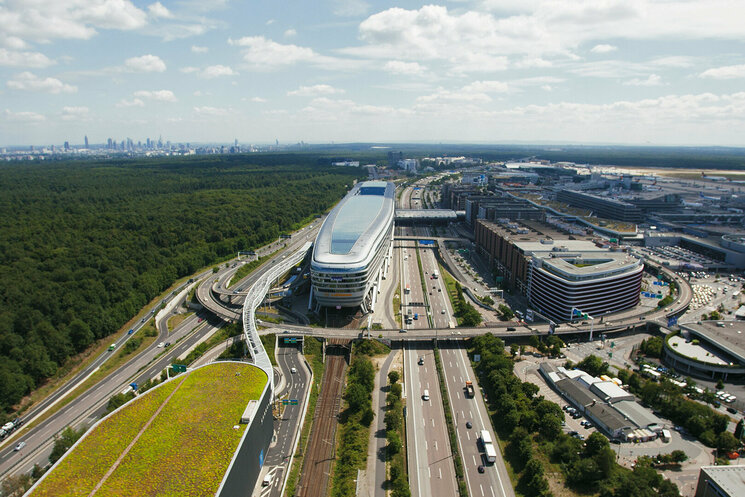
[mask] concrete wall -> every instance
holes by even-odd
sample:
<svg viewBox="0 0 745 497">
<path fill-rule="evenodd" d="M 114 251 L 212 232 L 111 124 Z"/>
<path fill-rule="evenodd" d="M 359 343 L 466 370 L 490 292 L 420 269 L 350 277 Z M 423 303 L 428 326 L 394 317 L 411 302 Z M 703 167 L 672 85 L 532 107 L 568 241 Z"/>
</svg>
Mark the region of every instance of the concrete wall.
<svg viewBox="0 0 745 497">
<path fill-rule="evenodd" d="M 252 495 L 260 474 L 262 465 L 273 436 L 273 420 L 271 406 L 272 393 L 270 383 L 268 383 L 262 395 L 256 414 L 243 436 L 240 444 L 217 494 L 220 497 L 247 497 Z"/>
</svg>

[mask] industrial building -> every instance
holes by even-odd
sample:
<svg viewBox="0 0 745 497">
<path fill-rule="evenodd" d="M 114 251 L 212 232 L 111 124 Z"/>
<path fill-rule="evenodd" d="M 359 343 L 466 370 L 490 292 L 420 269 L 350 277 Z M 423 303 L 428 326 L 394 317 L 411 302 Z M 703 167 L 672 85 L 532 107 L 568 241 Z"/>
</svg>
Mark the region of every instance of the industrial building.
<svg viewBox="0 0 745 497">
<path fill-rule="evenodd" d="M 642 209 L 631 203 L 608 197 L 603 197 L 582 192 L 570 190 L 559 190 L 556 196 L 557 201 L 565 203 L 572 206 L 592 211 L 595 216 L 605 218 L 618 220 L 630 223 L 637 223 L 642 222 L 644 218 Z"/>
<path fill-rule="evenodd" d="M 566 400 L 610 438 L 621 441 L 649 441 L 657 438 L 664 428 L 664 423 L 650 411 L 637 403 L 633 395 L 622 388 L 619 379 L 615 378 L 609 381 L 594 377 L 581 370 L 570 370 L 545 362 L 539 365 L 539 370 L 550 386 L 559 392 Z"/>
<path fill-rule="evenodd" d="M 381 279 L 386 277 L 392 254 L 392 244 L 394 224 L 395 185 L 391 182 L 367 181 L 356 185 L 329 214 L 320 229 L 314 245 L 311 266 L 311 304 L 314 298 L 318 305 L 337 308 L 360 307 L 366 312 L 374 308 Z"/>
<path fill-rule="evenodd" d="M 745 465 L 738 465 L 734 466 L 704 466 L 700 468 L 698 483 L 696 488 L 695 497 L 731 497 L 742 496 L 745 485 Z"/>
<path fill-rule="evenodd" d="M 527 296 L 530 307 L 558 322 L 570 321 L 577 312 L 598 316 L 631 308 L 638 304 L 644 264 L 642 260 L 612 244 L 565 234 L 550 226 L 538 222 L 499 220 L 498 224 L 479 219 L 475 223 L 475 235 L 477 247 L 508 286 L 515 288 Z"/>
<path fill-rule="evenodd" d="M 664 342 L 663 353 L 663 361 L 677 370 L 687 375 L 712 379 L 720 378 L 731 381 L 745 378 L 745 324 L 741 321 L 702 321 L 698 323 L 680 324 L 681 333 L 668 336 Z"/>
</svg>

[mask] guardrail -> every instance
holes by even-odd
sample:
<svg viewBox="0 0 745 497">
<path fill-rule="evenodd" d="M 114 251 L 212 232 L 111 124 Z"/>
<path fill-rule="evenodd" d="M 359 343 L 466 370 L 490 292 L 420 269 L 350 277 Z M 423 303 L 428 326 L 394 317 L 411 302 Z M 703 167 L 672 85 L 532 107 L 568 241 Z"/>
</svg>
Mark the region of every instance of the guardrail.
<svg viewBox="0 0 745 497">
<path fill-rule="evenodd" d="M 255 365 L 267 373 L 272 391 L 274 393 L 274 376 L 271 361 L 261 342 L 255 320 L 255 311 L 262 302 L 272 283 L 275 280 L 303 259 L 312 245 L 310 242 L 306 242 L 298 251 L 287 257 L 263 274 L 259 279 L 249 290 L 245 300 L 242 314 L 243 318 L 243 324 L 244 336 Z"/>
</svg>

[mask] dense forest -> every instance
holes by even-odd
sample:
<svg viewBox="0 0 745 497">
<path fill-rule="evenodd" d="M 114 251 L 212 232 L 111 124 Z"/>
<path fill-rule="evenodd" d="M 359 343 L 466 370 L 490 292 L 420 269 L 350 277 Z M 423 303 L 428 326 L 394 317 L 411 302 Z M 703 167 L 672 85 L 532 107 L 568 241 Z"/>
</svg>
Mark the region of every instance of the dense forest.
<svg viewBox="0 0 745 497">
<path fill-rule="evenodd" d="M 358 168 L 335 168 L 311 154 L 255 155 L 92 162 L 63 162 L 48 164 L 15 163 L 0 167 L 0 375 L 0 410 L 8 411 L 29 391 L 54 373 L 71 356 L 86 349 L 93 341 L 116 331 L 150 301 L 179 278 L 242 250 L 257 248 L 334 205 L 363 171 Z"/>
</svg>

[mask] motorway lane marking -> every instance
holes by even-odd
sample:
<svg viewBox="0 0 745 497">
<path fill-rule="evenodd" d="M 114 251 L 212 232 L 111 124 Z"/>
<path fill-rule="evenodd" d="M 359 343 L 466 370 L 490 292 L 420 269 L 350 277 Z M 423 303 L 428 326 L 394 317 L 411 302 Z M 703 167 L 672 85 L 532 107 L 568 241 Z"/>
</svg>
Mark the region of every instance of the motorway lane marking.
<svg viewBox="0 0 745 497">
<path fill-rule="evenodd" d="M 439 471 L 439 478 L 442 479 L 442 470 L 440 466 Z"/>
<path fill-rule="evenodd" d="M 433 428 L 434 426 L 435 428 L 435 423 L 433 418 L 431 418 Z"/>
<path fill-rule="evenodd" d="M 470 433 L 468 432 L 466 432 L 467 436 L 467 438 L 470 442 Z"/>
<path fill-rule="evenodd" d="M 456 391 L 456 398 L 459 399 L 460 399 L 460 392 Z"/>
<path fill-rule="evenodd" d="M 428 450 L 428 441 L 425 440 L 425 450 Z"/>
<path fill-rule="evenodd" d="M 489 486 L 491 487 L 489 487 L 491 491 L 492 497 L 495 497 L 495 493 L 494 492 L 493 487 Z"/>
<path fill-rule="evenodd" d="M 476 460 L 475 455 L 472 455 L 474 465 L 476 465 Z"/>
<path fill-rule="evenodd" d="M 438 445 L 436 439 L 434 442 L 435 450 L 438 450 Z"/>
<path fill-rule="evenodd" d="M 480 483 L 480 488 L 482 497 L 484 496 L 483 484 L 482 486 Z"/>
</svg>

